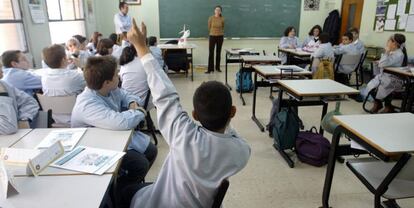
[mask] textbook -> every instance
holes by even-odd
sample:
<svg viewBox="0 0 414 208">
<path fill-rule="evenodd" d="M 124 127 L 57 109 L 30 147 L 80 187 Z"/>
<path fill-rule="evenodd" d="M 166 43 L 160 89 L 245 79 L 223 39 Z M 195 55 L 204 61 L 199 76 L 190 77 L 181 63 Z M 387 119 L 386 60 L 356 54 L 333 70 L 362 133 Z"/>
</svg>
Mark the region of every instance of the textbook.
<svg viewBox="0 0 414 208">
<path fill-rule="evenodd" d="M 54 130 L 49 133 L 36 147 L 38 149 L 44 149 L 49 147 L 53 144 L 58 141 L 61 141 L 65 151 L 71 151 L 77 144 L 80 140 L 84 134 L 86 132 L 87 128 L 72 128 L 70 129 Z"/>
<path fill-rule="evenodd" d="M 62 157 L 55 161 L 51 166 L 53 167 L 65 169 L 75 171 L 101 175 L 110 168 L 121 158 L 122 158 L 125 153 L 116 151 L 94 148 L 82 146 L 79 146 L 67 153 Z"/>
</svg>

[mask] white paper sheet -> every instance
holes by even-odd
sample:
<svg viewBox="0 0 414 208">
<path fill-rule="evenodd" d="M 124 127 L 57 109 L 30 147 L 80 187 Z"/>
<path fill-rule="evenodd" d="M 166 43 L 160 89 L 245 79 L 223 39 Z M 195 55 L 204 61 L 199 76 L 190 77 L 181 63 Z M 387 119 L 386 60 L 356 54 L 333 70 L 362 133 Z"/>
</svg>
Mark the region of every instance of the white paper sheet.
<svg viewBox="0 0 414 208">
<path fill-rule="evenodd" d="M 73 151 L 69 152 L 59 159 L 52 164 L 51 166 L 64 169 L 82 172 L 101 175 L 106 171 L 122 157 L 126 153 L 116 151 L 94 148 L 82 146 L 77 146 Z"/>
<path fill-rule="evenodd" d="M 396 9 L 397 11 L 397 6 L 396 4 L 392 4 L 388 6 L 387 17 L 387 19 L 395 19 Z"/>
<path fill-rule="evenodd" d="M 408 16 L 408 14 L 402 14 L 404 15 L 400 15 L 398 22 L 397 28 L 401 30 L 405 29 L 406 27 Z"/>
<path fill-rule="evenodd" d="M 385 22 L 384 30 L 395 30 L 396 22 L 396 20 L 388 20 L 388 18 Z"/>
<path fill-rule="evenodd" d="M 397 15 L 400 15 L 405 14 L 407 2 L 407 0 L 399 0 L 398 3 L 397 11 Z"/>
<path fill-rule="evenodd" d="M 41 4 L 29 4 L 29 8 L 33 23 L 37 24 L 41 24 L 46 22 L 46 20 L 44 12 Z"/>
<path fill-rule="evenodd" d="M 71 151 L 76 145 L 82 137 L 84 133 L 85 133 L 87 129 L 85 128 L 71 128 L 73 129 L 54 130 L 49 133 L 37 146 L 36 148 L 39 149 L 44 149 L 49 147 L 58 141 L 61 141 L 65 151 Z"/>
<path fill-rule="evenodd" d="M 406 32 L 414 32 L 414 15 L 409 15 L 407 20 L 406 29 L 405 27 Z"/>
</svg>

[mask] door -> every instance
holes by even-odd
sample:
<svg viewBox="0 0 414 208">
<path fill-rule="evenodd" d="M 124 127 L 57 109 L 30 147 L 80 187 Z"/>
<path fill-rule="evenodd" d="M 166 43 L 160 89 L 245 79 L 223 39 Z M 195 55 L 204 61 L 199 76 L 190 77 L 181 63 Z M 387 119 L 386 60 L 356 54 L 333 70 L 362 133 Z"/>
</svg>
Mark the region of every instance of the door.
<svg viewBox="0 0 414 208">
<path fill-rule="evenodd" d="M 343 0 L 342 3 L 341 21 L 341 25 L 340 38 L 349 28 L 354 27 L 360 29 L 364 0 Z"/>
</svg>

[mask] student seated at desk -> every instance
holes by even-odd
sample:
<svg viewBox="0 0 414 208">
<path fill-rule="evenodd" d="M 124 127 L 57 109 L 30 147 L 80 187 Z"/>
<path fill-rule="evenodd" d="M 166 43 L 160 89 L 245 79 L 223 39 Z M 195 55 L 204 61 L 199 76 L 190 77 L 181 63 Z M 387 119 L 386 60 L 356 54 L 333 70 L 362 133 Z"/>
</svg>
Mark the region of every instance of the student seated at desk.
<svg viewBox="0 0 414 208">
<path fill-rule="evenodd" d="M 288 26 L 284 32 L 284 36 L 281 39 L 279 45 L 280 48 L 295 49 L 300 47 L 301 46 L 299 40 L 296 36 L 296 31 L 294 27 L 293 26 Z M 282 59 L 282 64 L 285 64 L 287 61 L 287 56 L 285 53 L 281 53 L 280 55 L 281 61 Z"/>
<path fill-rule="evenodd" d="M 195 120 L 202 124 L 197 124 L 182 108 L 178 94 L 173 84 L 151 54 L 146 45 L 145 31 L 147 27 L 143 24 L 143 33 L 138 29 L 133 19 L 133 28 L 128 34 L 128 38 L 137 50 L 147 74 L 149 86 L 153 96 L 153 102 L 157 109 L 159 127 L 161 132 L 170 148 L 169 152 L 156 181 L 152 184 L 132 184 L 124 188 L 120 194 L 124 202 L 128 204 L 132 197 L 131 207 L 211 207 L 218 188 L 223 180 L 233 176 L 245 167 L 250 155 L 249 145 L 229 127 L 230 120 L 235 116 L 236 109 L 232 104 L 232 98 L 229 90 L 224 84 L 215 81 L 205 82 L 196 90 L 193 99 L 194 110 L 192 114 Z"/>
<path fill-rule="evenodd" d="M 330 42 L 329 41 L 329 34 L 325 33 L 322 33 L 319 37 L 320 45 L 311 56 L 312 59 L 313 57 L 312 70 L 313 74 L 316 70 L 318 66 L 319 60 L 324 59 L 328 59 L 332 61 L 333 63 L 334 57 L 334 50 Z"/>
<path fill-rule="evenodd" d="M 148 38 L 148 42 L 149 48 L 151 52 L 151 53 L 158 62 L 162 69 L 163 68 L 167 73 L 168 71 L 167 67 L 164 63 L 163 55 L 162 54 L 162 50 L 158 47 L 157 46 L 157 38 L 153 36 L 152 36 Z"/>
<path fill-rule="evenodd" d="M 127 39 L 127 35 L 125 31 L 124 33 L 120 34 L 121 44 L 120 46 L 116 44 L 113 45 L 113 49 L 111 55 L 118 59 L 121 57 L 122 52 L 125 47 L 130 46 L 130 45 Z"/>
<path fill-rule="evenodd" d="M 322 29 L 320 25 L 317 25 L 313 26 L 311 30 L 310 30 L 308 34 L 309 36 L 305 38 L 305 39 L 302 45 L 303 48 L 313 48 L 318 47 L 320 43 L 319 42 L 319 36 L 322 32 Z"/>
<path fill-rule="evenodd" d="M 113 50 L 113 46 L 114 44 L 112 40 L 108 39 L 102 39 L 100 40 L 99 41 L 96 50 L 96 56 L 103 56 L 112 55 Z"/>
<path fill-rule="evenodd" d="M 359 32 L 358 28 L 352 27 L 354 28 L 350 28 L 349 33 L 350 31 L 353 35 L 353 41 L 354 41 L 353 43 L 357 49 L 361 54 L 364 53 L 365 53 L 365 48 L 364 44 L 359 38 Z"/>
<path fill-rule="evenodd" d="M 84 50 L 81 49 L 81 45 L 77 38 L 72 37 L 66 42 L 67 56 L 71 58 L 72 59 L 72 63 L 69 64 L 71 65 L 67 67 L 70 69 L 76 69 L 79 67 L 83 68 L 86 63 L 87 58 L 91 56 L 91 55 L 88 51 Z"/>
<path fill-rule="evenodd" d="M 368 83 L 366 88 L 367 92 L 368 92 L 376 88 L 375 99 L 373 107 L 370 111 L 373 113 L 377 113 L 384 107 L 384 109 L 379 113 L 389 113 L 394 111 L 392 104 L 392 94 L 394 91 L 402 89 L 403 85 L 403 80 L 399 79 L 397 76 L 382 72 L 384 67 L 396 67 L 407 66 L 407 54 L 405 46 L 406 39 L 403 34 L 396 33 L 388 39 L 384 54 L 382 54 L 381 58 L 378 62 L 378 66 L 381 73 L 377 75 Z M 385 107 L 382 105 L 384 101 Z"/>
<path fill-rule="evenodd" d="M 0 131 L 0 135 L 7 135 L 12 134 L 17 132 L 18 128 L 29 128 L 29 122 L 34 119 L 38 112 L 39 108 L 36 100 L 31 96 L 24 92 L 19 90 L 16 88 L 9 85 L 5 81 L 0 80 Z M 3 73 L 0 67 L 0 79 L 3 78 Z"/>
<path fill-rule="evenodd" d="M 361 55 L 361 54 L 357 47 L 353 43 L 353 36 L 351 32 L 346 32 L 342 37 L 342 43 L 339 45 L 334 47 L 334 54 L 337 55 Z M 335 80 L 337 81 L 345 84 L 349 83 L 348 76 L 348 74 L 352 73 L 354 70 L 356 65 L 343 64 L 339 64 L 338 71 L 335 71 Z"/>
<path fill-rule="evenodd" d="M 4 75 L 3 80 L 10 85 L 29 94 L 33 96 L 34 90 L 41 89 L 42 85 L 40 76 L 38 76 L 27 71 L 30 67 L 30 64 L 25 55 L 21 51 L 17 50 L 10 50 L 5 52 L 1 55 L 2 57 L 2 62 L 4 66 L 3 71 Z"/>
<path fill-rule="evenodd" d="M 94 32 L 91 36 L 90 40 L 86 47 L 90 52 L 92 54 L 96 54 L 96 49 L 99 41 L 102 36 L 102 34 L 98 32 Z"/>
<path fill-rule="evenodd" d="M 147 77 L 140 59 L 137 56 L 136 50 L 134 46 L 127 46 L 123 51 L 119 61 L 121 65 L 119 75 L 122 82 L 121 87 L 127 91 L 133 94 L 139 96 L 144 101 L 148 95 L 149 89 L 147 81 Z M 153 106 L 150 100 L 147 109 L 151 109 Z"/>
<path fill-rule="evenodd" d="M 84 76 L 86 81 L 87 86 L 83 92 L 77 97 L 75 105 L 72 112 L 71 127 L 95 127 L 113 130 L 126 130 L 135 129 L 145 118 L 146 111 L 142 108 L 143 102 L 138 96 L 133 95 L 122 89 L 118 89 L 119 78 L 117 70 L 117 62 L 115 58 L 111 56 L 105 56 L 101 57 L 90 57 L 87 62 L 84 72 Z M 131 167 L 139 170 L 139 181 L 142 181 L 155 159 L 157 154 L 157 148 L 150 141 L 149 137 L 140 131 L 134 131 L 128 149 L 134 151 L 138 158 L 140 165 Z"/>
</svg>

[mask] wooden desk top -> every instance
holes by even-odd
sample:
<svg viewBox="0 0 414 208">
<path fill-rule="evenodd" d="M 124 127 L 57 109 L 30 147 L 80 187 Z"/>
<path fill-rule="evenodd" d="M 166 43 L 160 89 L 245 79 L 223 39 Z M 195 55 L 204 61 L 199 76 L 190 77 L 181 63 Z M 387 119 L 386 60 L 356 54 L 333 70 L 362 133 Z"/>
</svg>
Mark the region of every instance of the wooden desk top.
<svg viewBox="0 0 414 208">
<path fill-rule="evenodd" d="M 292 74 L 298 76 L 311 76 L 312 74 L 311 72 L 304 69 L 295 65 L 280 65 L 276 66 L 268 65 L 254 65 L 253 67 L 256 71 L 259 74 L 265 78 L 277 76 L 280 76 L 282 71 L 282 75 L 287 74 L 285 75 L 290 75 Z M 284 69 L 292 69 L 293 73 L 289 70 L 282 70 Z"/>
<path fill-rule="evenodd" d="M 254 55 L 242 55 L 241 58 L 245 63 L 252 63 L 250 62 L 259 63 L 257 62 L 264 63 L 280 63 L 281 61 L 282 60 L 278 57 L 276 56 L 272 56 Z"/>
<path fill-rule="evenodd" d="M 312 53 L 305 51 L 303 51 L 303 50 L 299 48 L 295 49 L 282 48 L 278 48 L 279 51 L 287 53 L 290 53 L 297 56 L 301 56 L 305 57 L 313 55 L 312 54 Z"/>
<path fill-rule="evenodd" d="M 413 75 L 414 69 L 414 68 L 404 67 L 385 67 L 384 70 L 384 72 L 389 72 L 394 73 L 405 76 L 412 78 L 414 78 L 414 73 Z"/>
<path fill-rule="evenodd" d="M 334 116 L 334 120 L 347 129 L 384 154 L 389 156 L 394 154 L 408 152 L 414 152 L 414 130 L 413 126 L 414 120 L 414 114 L 408 113 L 394 113 L 392 114 L 378 114 Z"/>
<path fill-rule="evenodd" d="M 16 143 L 22 138 L 29 133 L 33 129 L 19 129 L 15 134 L 9 135 L 0 135 L 0 147 L 9 147 Z"/>
<path fill-rule="evenodd" d="M 21 207 L 42 208 L 73 207 L 99 207 L 113 175 L 104 175 L 100 176 L 90 175 L 77 175 L 75 176 L 52 176 L 30 177 L 16 177 L 15 181 L 19 194 L 11 196 L 6 199 L 1 196 L 0 203 L 0 207 L 17 208 Z"/>
<path fill-rule="evenodd" d="M 308 80 L 282 80 L 278 81 L 278 85 L 279 84 L 292 94 L 299 97 L 316 97 L 329 96 L 342 95 L 357 94 L 360 92 L 355 89 L 334 81 L 329 79 L 310 79 Z"/>
</svg>

